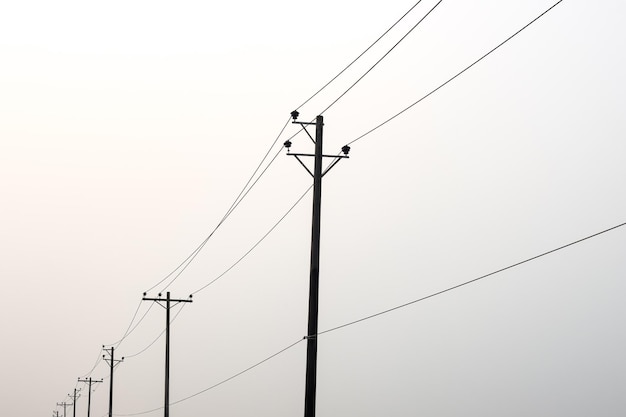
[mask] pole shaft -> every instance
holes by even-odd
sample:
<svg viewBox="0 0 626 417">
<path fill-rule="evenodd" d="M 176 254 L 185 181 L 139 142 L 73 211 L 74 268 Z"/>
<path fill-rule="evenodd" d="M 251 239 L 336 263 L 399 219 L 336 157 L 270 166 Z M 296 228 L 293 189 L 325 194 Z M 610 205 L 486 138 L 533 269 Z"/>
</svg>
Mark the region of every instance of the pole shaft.
<svg viewBox="0 0 626 417">
<path fill-rule="evenodd" d="M 73 405 L 73 417 L 76 417 L 76 401 L 77 397 L 76 388 L 74 388 Z"/>
<path fill-rule="evenodd" d="M 112 345 L 110 354 L 111 358 L 110 363 L 110 382 L 109 403 L 109 417 L 112 417 L 113 401 L 113 392 L 114 360 L 115 362 L 114 355 L 114 348 Z"/>
<path fill-rule="evenodd" d="M 164 417 L 169 417 L 169 378 L 170 356 L 170 297 L 170 293 L 168 290 L 166 301 L 166 336 L 165 359 L 165 392 Z"/>
<path fill-rule="evenodd" d="M 321 220 L 321 210 L 323 137 L 323 116 L 319 115 L 316 120 L 314 171 L 312 226 L 309 301 L 306 375 L 305 386 L 305 417 L 315 417 L 316 395 L 317 342 L 318 322 L 319 287 L 320 232 Z"/>
<path fill-rule="evenodd" d="M 91 391 L 92 379 L 93 378 L 89 377 L 88 388 L 89 392 L 88 393 L 88 404 L 87 417 L 90 417 L 90 411 L 91 395 Z"/>
</svg>

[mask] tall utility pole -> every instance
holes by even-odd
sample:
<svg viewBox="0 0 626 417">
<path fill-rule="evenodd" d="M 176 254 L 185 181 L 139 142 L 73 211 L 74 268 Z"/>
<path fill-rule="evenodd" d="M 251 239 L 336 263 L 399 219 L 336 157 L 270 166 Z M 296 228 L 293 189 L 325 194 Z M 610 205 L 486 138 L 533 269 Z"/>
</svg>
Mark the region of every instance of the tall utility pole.
<svg viewBox="0 0 626 417">
<path fill-rule="evenodd" d="M 82 379 L 78 378 L 78 382 L 83 382 L 88 383 L 88 402 L 87 417 L 90 417 L 90 413 L 91 393 L 91 387 L 93 383 L 99 383 L 103 382 L 103 379 L 99 380 L 93 380 L 90 376 L 89 379 Z"/>
<path fill-rule="evenodd" d="M 68 394 L 69 397 L 73 399 L 73 417 L 76 417 L 76 406 L 77 398 L 79 398 L 81 396 L 76 393 L 81 390 L 79 389 L 74 388 L 74 395 Z"/>
<path fill-rule="evenodd" d="M 294 124 L 299 124 L 315 145 L 315 151 L 314 155 L 289 152 L 292 143 L 288 140 L 284 144 L 288 151 L 288 155 L 294 156 L 313 178 L 312 238 L 311 243 L 310 275 L 308 319 L 307 346 L 307 354 L 305 388 L 305 404 L 304 417 L 315 417 L 316 395 L 317 342 L 318 323 L 319 287 L 320 234 L 321 222 L 321 207 L 322 177 L 343 158 L 347 158 L 351 147 L 347 145 L 342 148 L 343 155 L 323 155 L 323 116 L 318 115 L 315 122 L 297 122 L 299 114 L 296 110 L 291 113 Z M 314 157 L 314 169 L 312 173 L 299 157 Z M 323 170 L 322 163 L 325 157 L 334 158 L 327 168 Z M 316 130 L 314 139 L 305 127 L 309 125 L 315 125 Z"/>
<path fill-rule="evenodd" d="M 66 408 L 68 405 L 72 405 L 74 404 L 63 402 L 61 403 L 57 403 L 57 406 L 63 406 L 63 417 L 66 417 Z M 58 411 L 57 414 L 58 416 Z"/>
<path fill-rule="evenodd" d="M 103 359 L 109 363 L 110 367 L 110 381 L 109 404 L 109 412 L 107 416 L 112 417 L 113 405 L 113 382 L 114 370 L 115 366 L 124 360 L 124 357 L 120 360 L 116 360 L 114 357 L 114 353 L 115 349 L 113 346 L 107 350 L 103 345 L 103 349 L 109 356 L 109 358 L 106 358 L 106 355 L 103 355 Z"/>
<path fill-rule="evenodd" d="M 165 378 L 164 413 L 164 417 L 169 417 L 169 383 L 170 353 L 170 310 L 175 304 L 186 302 L 192 302 L 192 295 L 189 295 L 189 299 L 170 299 L 170 292 L 168 291 L 165 299 L 161 298 L 161 294 L 159 293 L 157 298 L 146 298 L 146 293 L 142 294 L 145 296 L 141 300 L 148 301 L 153 301 L 166 309 L 166 335 L 165 358 Z M 165 301 L 165 305 L 161 304 Z"/>
</svg>

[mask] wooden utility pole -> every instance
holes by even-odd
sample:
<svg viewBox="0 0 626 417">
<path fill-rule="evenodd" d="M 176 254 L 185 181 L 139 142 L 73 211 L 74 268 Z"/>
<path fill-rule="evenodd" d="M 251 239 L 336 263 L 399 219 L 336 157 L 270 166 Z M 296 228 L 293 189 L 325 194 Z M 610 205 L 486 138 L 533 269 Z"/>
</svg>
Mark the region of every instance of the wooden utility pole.
<svg viewBox="0 0 626 417">
<path fill-rule="evenodd" d="M 103 349 L 109 356 L 109 358 L 106 358 L 106 355 L 103 355 L 103 359 L 109 363 L 110 367 L 110 381 L 109 404 L 109 411 L 108 416 L 112 417 L 113 413 L 112 414 L 113 408 L 113 392 L 114 370 L 115 366 L 124 360 L 124 357 L 120 360 L 116 360 L 114 356 L 115 348 L 113 347 L 106 349 L 103 345 Z"/>
<path fill-rule="evenodd" d="M 81 396 L 76 393 L 81 390 L 79 389 L 74 388 L 74 395 L 68 394 L 69 397 L 73 399 L 73 417 L 76 417 L 76 406 L 77 398 L 79 398 Z"/>
<path fill-rule="evenodd" d="M 305 404 L 304 417 L 315 417 L 316 399 L 317 340 L 318 326 L 319 284 L 320 242 L 321 216 L 322 177 L 343 158 L 348 158 L 350 147 L 346 145 L 342 149 L 343 155 L 323 155 L 323 116 L 318 115 L 315 122 L 296 122 L 299 113 L 295 111 L 291 113 L 294 124 L 300 124 L 305 132 L 315 144 L 315 154 L 290 153 L 289 150 L 292 144 L 290 141 L 285 142 L 285 146 L 288 150 L 288 155 L 294 156 L 313 178 L 313 197 L 312 220 L 310 275 L 309 295 L 307 340 L 307 355 L 305 385 Z M 305 156 L 314 158 L 314 168 L 312 172 L 300 158 Z M 314 139 L 306 129 L 307 125 L 315 125 L 316 130 Z M 334 158 L 327 168 L 323 169 L 322 164 L 325 157 Z"/>
<path fill-rule="evenodd" d="M 152 301 L 156 302 L 166 310 L 166 335 L 165 358 L 165 382 L 164 405 L 164 417 L 169 417 L 169 393 L 170 371 L 169 373 L 170 365 L 170 308 L 174 305 L 185 302 L 192 302 L 192 295 L 190 295 L 188 299 L 171 299 L 169 290 L 165 299 L 161 298 L 161 294 L 159 293 L 157 298 L 147 298 L 145 292 L 142 300 L 147 301 Z M 165 301 L 165 305 L 161 303 Z"/>
<path fill-rule="evenodd" d="M 103 379 L 99 380 L 94 380 L 90 377 L 87 379 L 82 379 L 78 378 L 78 382 L 83 382 L 88 383 L 88 402 L 87 417 L 90 417 L 90 413 L 91 395 L 91 387 L 93 383 L 99 383 L 103 382 Z"/>
</svg>

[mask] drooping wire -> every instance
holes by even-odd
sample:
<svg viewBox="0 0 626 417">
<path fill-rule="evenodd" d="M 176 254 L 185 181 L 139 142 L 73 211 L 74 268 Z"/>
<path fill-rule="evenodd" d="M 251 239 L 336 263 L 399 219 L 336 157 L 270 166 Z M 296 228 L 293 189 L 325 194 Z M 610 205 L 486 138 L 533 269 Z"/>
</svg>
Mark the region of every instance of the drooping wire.
<svg viewBox="0 0 626 417">
<path fill-rule="evenodd" d="M 170 405 L 178 404 L 215 388 L 251 370 L 288 350 L 309 337 L 314 337 L 342 329 L 353 325 L 411 305 L 445 293 L 461 287 L 478 281 L 540 258 L 580 243 L 621 227 L 626 226 L 626 222 L 614 226 L 603 230 L 569 243 L 534 256 L 492 272 L 462 283 L 437 292 L 377 313 L 317 333 L 317 335 L 310 335 L 298 340 L 277 352 L 238 373 L 211 386 L 174 402 L 170 403 Z M 126 417 L 146 414 L 163 409 L 163 406 L 142 412 L 126 414 L 113 414 L 122 417 Z"/>
<path fill-rule="evenodd" d="M 126 330 L 121 338 L 115 342 L 114 343 L 106 344 L 104 345 L 109 346 L 117 345 L 120 343 L 130 334 L 131 330 L 131 329 L 140 309 L 142 304 L 141 301 L 140 301 L 136 308 L 131 320 Z"/>
<path fill-rule="evenodd" d="M 95 369 L 98 365 L 102 359 L 101 352 L 102 354 L 102 349 L 101 347 L 98 353 L 98 356 L 94 364 L 90 370 L 86 373 L 81 376 L 83 378 L 90 376 Z"/>
<path fill-rule="evenodd" d="M 626 222 L 617 225 L 566 244 L 531 257 L 494 271 L 434 293 L 382 311 L 326 330 L 317 333 L 317 335 L 321 335 L 345 328 L 370 319 L 392 312 L 417 303 L 443 294 L 484 279 L 508 270 L 532 261 L 556 252 L 580 243 L 621 227 L 626 226 Z"/>
<path fill-rule="evenodd" d="M 190 294 L 194 295 L 210 286 L 211 285 L 221 278 L 241 262 L 245 258 L 271 233 L 275 230 L 275 229 L 291 212 L 302 200 L 309 192 L 313 188 L 312 184 L 296 201 L 287 211 L 266 233 L 246 252 L 235 262 L 229 267 L 215 278 Z"/>
<path fill-rule="evenodd" d="M 260 361 L 233 375 L 215 384 L 195 393 L 174 402 L 170 402 L 170 406 L 178 404 L 188 400 L 220 386 L 248 372 L 292 348 L 304 340 L 305 339 L 301 338 L 282 349 Z M 123 417 L 136 416 L 151 413 L 162 409 L 165 407 L 160 407 L 136 413 L 122 414 L 113 414 L 114 416 Z"/>
<path fill-rule="evenodd" d="M 162 337 L 166 330 L 164 329 L 151 343 L 144 348 L 138 352 L 130 355 L 125 355 L 124 357 L 125 359 L 135 357 L 141 354 L 147 350 L 152 346 Z M 170 325 L 172 325 L 187 303 L 181 303 L 182 305 L 181 307 L 172 318 L 170 321 Z"/>
<path fill-rule="evenodd" d="M 347 89 L 337 98 L 322 111 L 318 114 L 323 114 L 328 110 L 342 98 L 354 87 L 368 74 L 384 59 L 419 25 L 422 21 L 426 19 L 430 14 L 443 0 L 439 0 L 413 27 L 395 44 L 377 61 Z"/>
<path fill-rule="evenodd" d="M 145 312 L 135 325 L 122 339 L 117 342 L 115 348 L 117 349 L 120 345 L 125 339 L 129 335 L 138 327 L 148 314 L 154 305 L 154 303 L 152 303 Z"/>
<path fill-rule="evenodd" d="M 373 47 L 385 36 L 398 24 L 416 7 L 420 4 L 422 0 L 419 0 L 381 35 L 371 44 L 352 61 L 336 75 L 332 78 L 311 96 L 303 102 L 303 103 L 296 107 L 296 110 L 299 109 L 305 105 L 320 93 L 340 76 L 346 71 Z"/>
<path fill-rule="evenodd" d="M 550 7 L 503 41 L 499 44 L 453 76 L 446 81 L 399 112 L 392 116 L 373 128 L 364 133 L 348 143 L 350 145 L 356 142 L 380 128 L 401 115 L 433 94 L 460 76 L 481 61 L 501 47 L 550 11 L 564 0 L 559 0 Z"/>
<path fill-rule="evenodd" d="M 190 255 L 173 270 L 157 283 L 144 292 L 149 292 L 161 284 L 174 275 L 174 277 L 168 285 L 171 285 L 184 271 L 200 252 L 213 235 L 232 213 L 241 202 L 243 199 L 242 195 L 247 195 L 249 191 L 248 187 L 267 158 L 269 154 L 281 136 L 288 125 L 291 118 L 289 118 L 280 131 L 257 166 L 248 180 L 222 218 L 210 233 L 194 250 Z M 255 185 L 262 174 L 254 183 Z M 263 172 L 267 171 L 267 166 L 266 168 Z"/>
</svg>

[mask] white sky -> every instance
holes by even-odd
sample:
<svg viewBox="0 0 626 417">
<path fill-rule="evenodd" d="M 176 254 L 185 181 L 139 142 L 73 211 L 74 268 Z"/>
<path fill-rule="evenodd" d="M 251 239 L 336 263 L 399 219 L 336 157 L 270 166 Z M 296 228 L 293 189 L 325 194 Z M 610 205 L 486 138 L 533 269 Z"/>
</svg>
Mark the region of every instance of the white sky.
<svg viewBox="0 0 626 417">
<path fill-rule="evenodd" d="M 107 3 L 27 0 L 0 5 L 0 273 L 5 284 L 1 310 L 3 415 L 49 415 L 93 365 L 101 346 L 121 338 L 144 292 L 187 257 L 219 221 L 295 107 L 311 95 L 401 16 L 415 1 L 217 2 L 112 1 Z M 567 0 L 487 59 L 391 123 L 354 144 L 350 156 L 324 178 L 322 233 L 320 331 L 430 294 L 626 221 L 624 114 L 626 107 L 624 2 L 613 0 L 595 2 Z M 623 416 L 626 412 L 626 332 L 623 325 L 626 230 L 619 229 L 483 281 L 319 338 L 318 416 Z M 249 257 L 187 305 L 172 327 L 172 402 L 202 390 L 277 352 L 306 334 L 311 206 L 309 195 Z M 446 0 L 368 76 L 325 114 L 325 153 L 331 153 L 427 93 L 548 8 L 552 1 Z M 293 158 L 282 155 L 170 290 L 179 299 L 209 282 L 239 258 L 282 216 L 311 183 L 310 177 Z M 301 344 L 231 382 L 170 408 L 172 415 L 293 416 L 303 412 L 305 344 Z M 116 368 L 115 414 L 135 413 L 162 406 L 164 339 Z M 300 111 L 303 119 L 312 119 L 350 85 L 437 1 L 426 0 L 362 61 Z M 154 307 L 116 352 L 128 357 L 149 345 L 164 327 L 164 310 Z M 107 414 L 108 381 L 92 394 L 92 417 Z M 294 139 L 294 151 L 312 152 L 311 142 L 301 135 Z M 76 416 L 86 416 L 86 391 L 83 387 Z M 107 377 L 107 369 L 101 362 L 90 376 Z"/>
</svg>

